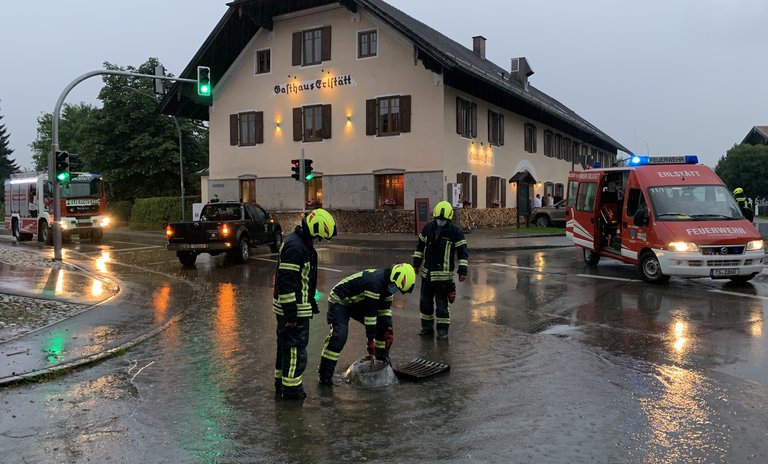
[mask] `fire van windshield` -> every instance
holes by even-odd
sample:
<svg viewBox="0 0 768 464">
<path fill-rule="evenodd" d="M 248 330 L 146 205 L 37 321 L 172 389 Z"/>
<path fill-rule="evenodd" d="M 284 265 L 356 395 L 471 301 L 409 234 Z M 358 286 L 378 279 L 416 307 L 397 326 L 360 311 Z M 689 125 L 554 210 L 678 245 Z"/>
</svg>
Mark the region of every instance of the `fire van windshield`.
<svg viewBox="0 0 768 464">
<path fill-rule="evenodd" d="M 65 185 L 62 185 L 62 198 L 101 198 L 103 195 L 103 179 L 96 178 L 89 181 L 73 181 Z"/>
<path fill-rule="evenodd" d="M 721 185 L 700 185 L 694 186 L 687 185 L 683 186 L 668 186 L 652 187 L 648 189 L 650 198 L 655 214 L 656 219 L 662 221 L 718 220 L 739 220 L 744 218 L 740 209 L 726 187 Z"/>
</svg>

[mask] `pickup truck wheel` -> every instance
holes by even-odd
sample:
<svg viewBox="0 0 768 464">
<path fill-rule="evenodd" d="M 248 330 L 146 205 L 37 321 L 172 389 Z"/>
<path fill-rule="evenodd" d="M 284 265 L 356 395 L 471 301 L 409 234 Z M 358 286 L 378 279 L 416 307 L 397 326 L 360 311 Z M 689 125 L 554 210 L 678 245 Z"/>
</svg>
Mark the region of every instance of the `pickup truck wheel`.
<svg viewBox="0 0 768 464">
<path fill-rule="evenodd" d="M 250 255 L 250 245 L 247 237 L 242 237 L 238 243 L 238 247 L 237 261 L 241 263 L 245 263 L 249 261 Z"/>
<path fill-rule="evenodd" d="M 278 253 L 283 240 L 282 236 L 282 232 L 281 230 L 277 230 L 274 235 L 273 242 L 269 246 L 271 252 L 274 253 Z"/>
<path fill-rule="evenodd" d="M 591 250 L 585 248 L 583 251 L 583 257 L 586 264 L 590 266 L 595 266 L 599 263 L 600 256 L 599 254 Z"/>
<path fill-rule="evenodd" d="M 550 222 L 550 220 L 548 216 L 544 215 L 539 215 L 534 219 L 534 223 L 536 226 L 544 228 L 549 226 Z"/>
<path fill-rule="evenodd" d="M 654 252 L 650 251 L 647 251 L 640 256 L 639 265 L 639 269 L 643 280 L 650 283 L 663 283 L 669 280 L 670 276 L 665 275 L 662 273 L 660 263 Z"/>
<path fill-rule="evenodd" d="M 177 256 L 181 264 L 186 267 L 190 267 L 194 265 L 196 260 L 196 254 L 189 252 L 177 252 Z"/>
<path fill-rule="evenodd" d="M 102 241 L 103 237 L 103 231 L 100 229 L 95 229 L 91 231 L 90 238 L 90 242 L 93 243 L 99 243 Z"/>
</svg>

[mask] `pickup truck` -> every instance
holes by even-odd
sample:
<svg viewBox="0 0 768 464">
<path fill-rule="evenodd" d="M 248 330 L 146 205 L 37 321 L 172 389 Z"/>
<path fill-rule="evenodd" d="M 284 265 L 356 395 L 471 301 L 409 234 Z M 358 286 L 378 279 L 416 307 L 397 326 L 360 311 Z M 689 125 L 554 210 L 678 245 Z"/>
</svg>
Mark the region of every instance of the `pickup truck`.
<svg viewBox="0 0 768 464">
<path fill-rule="evenodd" d="M 193 266 L 199 254 L 206 253 L 213 255 L 225 253 L 235 261 L 245 263 L 250 257 L 250 248 L 259 245 L 268 245 L 272 253 L 278 252 L 282 242 L 282 232 L 280 224 L 260 206 L 254 203 L 247 203 L 232 201 L 207 203 L 202 209 L 199 220 L 170 223 L 166 226 L 167 249 L 175 252 L 182 266 Z"/>
</svg>

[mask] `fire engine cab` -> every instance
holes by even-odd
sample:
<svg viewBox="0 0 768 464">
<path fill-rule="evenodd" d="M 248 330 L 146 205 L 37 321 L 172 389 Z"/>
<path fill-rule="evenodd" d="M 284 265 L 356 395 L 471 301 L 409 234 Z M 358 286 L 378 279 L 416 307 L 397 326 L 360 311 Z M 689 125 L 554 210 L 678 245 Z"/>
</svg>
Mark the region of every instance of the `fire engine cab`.
<svg viewBox="0 0 768 464">
<path fill-rule="evenodd" d="M 660 157 L 632 156 L 626 166 L 572 171 L 568 178 L 566 235 L 582 250 L 585 262 L 595 266 L 602 256 L 637 265 L 643 280 L 654 283 L 667 281 L 671 275 L 688 278 L 703 277 L 748 281 L 762 270 L 765 257 L 764 242 L 752 222 L 752 210 L 740 208 L 722 181 L 708 166 L 698 164 L 697 155 Z"/>
<path fill-rule="evenodd" d="M 47 172 L 35 172 L 15 174 L 5 181 L 5 212 L 4 225 L 6 229 L 11 229 L 14 237 L 19 241 L 31 240 L 36 234 L 38 241 L 52 244 L 52 233 L 54 196 L 51 182 L 49 182 Z M 101 175 L 92 173 L 73 172 L 69 182 L 61 186 L 61 224 L 63 240 L 68 240 L 72 235 L 77 235 L 81 238 L 88 238 L 95 243 L 101 241 L 104 229 L 109 226 L 110 220 L 106 213 L 107 202 L 105 184 Z"/>
</svg>

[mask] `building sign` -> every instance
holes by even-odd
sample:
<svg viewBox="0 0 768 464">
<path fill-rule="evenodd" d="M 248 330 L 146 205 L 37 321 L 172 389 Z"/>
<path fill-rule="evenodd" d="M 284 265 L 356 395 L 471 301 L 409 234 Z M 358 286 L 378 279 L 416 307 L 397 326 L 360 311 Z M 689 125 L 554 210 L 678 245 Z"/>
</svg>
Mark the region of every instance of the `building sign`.
<svg viewBox="0 0 768 464">
<path fill-rule="evenodd" d="M 271 96 L 286 95 L 296 95 L 304 93 L 313 92 L 325 89 L 333 89 L 337 87 L 348 86 L 357 86 L 356 81 L 352 78 L 350 74 L 335 76 L 328 76 L 313 80 L 298 81 L 296 80 L 282 84 L 275 85 Z"/>
</svg>

